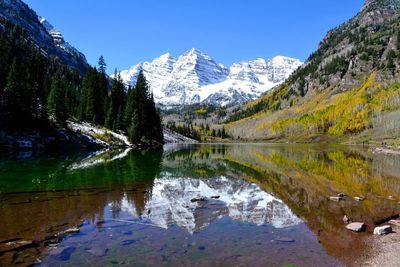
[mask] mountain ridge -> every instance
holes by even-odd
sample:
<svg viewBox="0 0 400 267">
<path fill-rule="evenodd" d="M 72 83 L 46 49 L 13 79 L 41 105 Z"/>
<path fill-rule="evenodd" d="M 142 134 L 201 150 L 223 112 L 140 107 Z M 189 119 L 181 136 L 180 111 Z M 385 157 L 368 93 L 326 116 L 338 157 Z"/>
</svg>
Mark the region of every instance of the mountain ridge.
<svg viewBox="0 0 400 267">
<path fill-rule="evenodd" d="M 268 60 L 260 58 L 255 60 L 234 63 L 228 68 L 223 65 L 216 62 L 210 56 L 196 48 L 192 48 L 178 57 L 174 57 L 169 53 L 164 54 L 157 58 L 149 62 L 141 62 L 131 67 L 130 69 L 121 71 L 121 76 L 125 83 L 134 87 L 138 72 L 143 71 L 156 100 L 160 104 L 167 107 L 187 105 L 200 103 L 217 106 L 223 106 L 243 103 L 247 101 L 255 99 L 268 90 L 281 83 L 296 69 L 303 63 L 300 60 L 282 56 L 278 56 Z"/>
<path fill-rule="evenodd" d="M 400 108 L 392 98 L 397 94 L 397 83 L 400 79 L 400 30 L 400 0 L 367 0 L 358 13 L 346 22 L 329 31 L 319 44 L 317 50 L 310 55 L 305 64 L 293 73 L 284 84 L 272 90 L 257 100 L 249 103 L 233 114 L 227 121 L 227 128 L 230 135 L 246 139 L 266 139 L 317 140 L 321 140 L 320 136 L 335 140 L 347 136 L 364 133 L 363 141 L 389 135 L 389 128 L 395 131 L 393 127 L 387 124 L 392 122 L 395 115 L 388 114 Z M 380 101 L 375 100 L 378 96 Z M 394 103 L 389 105 L 384 103 Z"/>
<path fill-rule="evenodd" d="M 78 70 L 81 74 L 85 73 L 88 66 L 85 55 L 65 41 L 61 33 L 54 28 L 49 22 L 38 15 L 37 13 L 21 0 L 0 0 L 0 18 L 15 25 L 19 26 L 25 30 L 35 44 L 42 49 L 42 52 L 46 57 L 51 56 L 60 60 L 71 68 Z M 0 22 L 0 31 L 1 29 L 2 22 Z"/>
</svg>

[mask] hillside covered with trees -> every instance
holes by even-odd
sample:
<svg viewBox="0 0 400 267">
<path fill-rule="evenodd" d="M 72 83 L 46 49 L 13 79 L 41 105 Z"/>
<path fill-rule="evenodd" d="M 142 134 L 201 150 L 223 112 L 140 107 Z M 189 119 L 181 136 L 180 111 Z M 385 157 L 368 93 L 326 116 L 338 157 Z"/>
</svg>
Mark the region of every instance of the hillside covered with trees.
<svg viewBox="0 0 400 267">
<path fill-rule="evenodd" d="M 225 122 L 229 134 L 235 138 L 241 138 L 250 140 L 259 139 L 307 140 L 311 141 L 326 140 L 346 140 L 350 139 L 356 142 L 367 142 L 371 140 L 382 140 L 400 136 L 400 129 L 396 122 L 400 116 L 399 88 L 400 74 L 400 1 L 385 0 L 379 1 L 367 1 L 359 13 L 347 22 L 330 31 L 319 45 L 317 51 L 311 54 L 306 63 L 291 75 L 285 83 L 269 92 L 259 99 L 249 103 L 235 111 Z"/>
<path fill-rule="evenodd" d="M 159 113 L 156 109 L 152 95 L 148 88 L 145 78 L 140 74 L 136 87 L 127 89 L 117 72 L 112 81 L 106 74 L 106 62 L 101 56 L 97 67 L 88 67 L 84 75 L 78 71 L 67 66 L 56 57 L 52 57 L 43 52 L 24 29 L 4 19 L 1 21 L 0 28 L 0 128 L 3 136 L 14 132 L 49 131 L 67 127 L 67 120 L 88 122 L 111 130 L 128 134 L 130 141 L 135 144 L 163 143 L 162 127 Z"/>
</svg>

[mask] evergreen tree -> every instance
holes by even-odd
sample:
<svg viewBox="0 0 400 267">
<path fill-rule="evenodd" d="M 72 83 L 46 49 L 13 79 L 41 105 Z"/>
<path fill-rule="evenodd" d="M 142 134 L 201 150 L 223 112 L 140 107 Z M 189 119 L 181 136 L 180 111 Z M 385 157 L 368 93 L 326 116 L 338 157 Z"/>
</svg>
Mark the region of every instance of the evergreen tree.
<svg viewBox="0 0 400 267">
<path fill-rule="evenodd" d="M 107 67 L 105 60 L 103 56 L 100 56 L 99 61 L 98 59 L 98 64 L 99 68 L 98 69 L 100 73 L 105 74 L 106 72 L 106 65 Z"/>
<path fill-rule="evenodd" d="M 396 67 L 396 66 L 394 62 L 394 58 L 396 57 L 396 54 L 394 50 L 390 50 L 388 53 L 387 58 L 387 64 L 386 66 L 388 70 L 392 72 L 393 75 Z"/>
<path fill-rule="evenodd" d="M 47 104 L 47 108 L 49 115 L 50 119 L 63 126 L 65 126 L 68 115 L 67 115 L 65 103 L 65 91 L 63 83 L 58 75 L 54 77 L 52 82 L 50 94 L 49 93 Z"/>
<path fill-rule="evenodd" d="M 99 102 L 103 104 L 104 105 L 97 107 L 99 108 L 98 115 L 98 123 L 100 124 L 104 124 L 105 116 L 107 110 L 104 104 L 104 103 L 107 101 L 108 95 L 108 82 L 106 72 L 106 64 L 103 56 L 102 55 L 99 59 L 98 64 L 99 75 L 98 80 L 98 90 L 100 95 L 99 96 Z"/>
<path fill-rule="evenodd" d="M 123 112 L 125 109 L 126 95 L 125 91 L 125 87 L 120 76 L 116 71 L 115 73 L 112 84 L 111 94 L 109 107 L 107 113 L 105 126 L 113 130 L 121 130 L 125 131 L 126 129 L 124 122 L 124 116 Z"/>
<path fill-rule="evenodd" d="M 14 58 L 13 62 L 10 69 L 6 80 L 6 84 L 4 90 L 4 94 L 1 105 L 4 113 L 5 122 L 11 127 L 16 126 L 16 123 L 20 123 L 24 116 L 22 110 L 23 110 L 22 103 L 22 84 L 20 83 L 20 79 L 19 75 L 20 71 L 17 62 L 16 58 Z"/>
<path fill-rule="evenodd" d="M 149 141 L 155 141 L 163 144 L 163 133 L 160 115 L 156 108 L 153 96 L 149 91 L 146 79 L 141 71 L 138 76 L 135 89 L 131 92 L 128 100 L 127 109 L 125 113 L 125 118 L 129 118 L 129 110 L 132 109 L 132 112 L 130 124 L 128 132 L 131 142 L 136 143 L 141 143 Z"/>
<path fill-rule="evenodd" d="M 132 90 L 131 85 L 130 87 L 129 85 L 127 94 L 128 96 L 127 101 L 124 113 L 124 124 L 128 127 L 130 127 L 131 122 L 134 110 L 135 102 L 135 90 Z"/>
<path fill-rule="evenodd" d="M 227 136 L 225 128 L 223 127 L 221 132 L 221 136 L 222 138 L 226 138 Z"/>
</svg>

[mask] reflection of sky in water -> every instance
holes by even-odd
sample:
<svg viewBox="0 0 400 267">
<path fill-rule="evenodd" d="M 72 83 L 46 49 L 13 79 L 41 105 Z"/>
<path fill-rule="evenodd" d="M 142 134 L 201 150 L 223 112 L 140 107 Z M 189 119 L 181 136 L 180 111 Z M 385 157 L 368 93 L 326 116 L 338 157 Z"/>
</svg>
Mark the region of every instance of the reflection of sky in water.
<svg viewBox="0 0 400 267">
<path fill-rule="evenodd" d="M 170 226 L 176 225 L 184 229 L 191 233 L 208 225 L 214 221 L 223 217 L 228 216 L 237 221 L 253 223 L 257 225 L 269 224 L 276 228 L 283 228 L 299 224 L 301 221 L 282 201 L 263 191 L 258 185 L 238 179 L 229 179 L 223 176 L 202 180 L 189 178 L 164 178 L 155 180 L 148 199 L 145 204 L 144 210 L 139 213 L 134 201 L 124 197 L 121 204 L 121 210 L 128 213 L 135 218 L 166 229 Z M 209 198 L 204 202 L 191 202 L 191 199 L 199 196 L 203 196 Z M 213 196 L 219 196 L 219 199 L 209 199 Z"/>
</svg>

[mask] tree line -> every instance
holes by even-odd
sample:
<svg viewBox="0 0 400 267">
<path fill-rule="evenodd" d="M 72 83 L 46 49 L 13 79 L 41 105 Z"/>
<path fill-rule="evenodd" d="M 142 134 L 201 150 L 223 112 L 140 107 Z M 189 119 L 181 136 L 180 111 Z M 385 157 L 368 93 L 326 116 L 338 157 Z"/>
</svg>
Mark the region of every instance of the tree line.
<svg viewBox="0 0 400 267">
<path fill-rule="evenodd" d="M 127 89 L 117 71 L 111 80 L 106 73 L 106 64 L 104 58 L 100 57 L 97 67 L 89 67 L 83 76 L 77 71 L 69 68 L 56 58 L 47 56 L 29 37 L 22 28 L 5 22 L 3 29 L 0 26 L 0 129 L 11 131 L 22 131 L 30 129 L 51 129 L 55 127 L 66 127 L 68 119 L 88 122 L 127 134 L 131 142 L 136 143 L 163 142 L 162 125 L 159 112 L 156 108 L 152 94 L 149 89 L 143 73 L 138 75 L 136 87 Z"/>
</svg>

